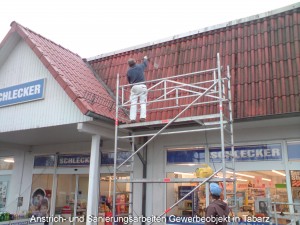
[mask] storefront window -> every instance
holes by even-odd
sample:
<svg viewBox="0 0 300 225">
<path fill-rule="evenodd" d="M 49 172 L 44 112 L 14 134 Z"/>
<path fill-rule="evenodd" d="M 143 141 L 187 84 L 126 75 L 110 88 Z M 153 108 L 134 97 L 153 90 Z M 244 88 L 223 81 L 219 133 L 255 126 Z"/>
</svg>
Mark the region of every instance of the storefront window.
<svg viewBox="0 0 300 225">
<path fill-rule="evenodd" d="M 291 182 L 291 186 L 292 192 L 293 202 L 297 204 L 300 204 L 300 170 L 293 170 L 291 171 L 290 172 Z M 290 161 L 300 162 L 300 141 L 295 141 L 293 142 L 289 142 L 287 143 L 288 159 Z M 296 213 L 300 213 L 300 205 L 297 205 L 293 207 Z"/>
<path fill-rule="evenodd" d="M 0 157 L 0 171 L 3 170 L 13 170 L 14 162 L 14 158 L 12 157 Z"/>
<path fill-rule="evenodd" d="M 173 215 L 178 216 L 204 216 L 205 210 L 205 200 L 206 202 L 205 193 L 205 188 L 206 187 L 202 186 L 190 195 L 176 206 L 172 210 L 167 213 L 167 216 Z M 188 181 L 185 183 L 167 183 L 167 208 L 175 203 L 183 197 L 195 187 L 199 183 L 189 183 Z M 167 176 L 169 178 L 175 178 L 190 179 L 195 177 L 193 173 L 186 173 L 176 172 L 174 173 L 168 173 Z"/>
<path fill-rule="evenodd" d="M 287 196 L 286 181 L 284 171 L 279 171 L 273 170 L 271 171 L 245 171 L 236 173 L 237 183 L 237 187 L 236 191 L 237 201 L 238 216 L 242 218 L 246 216 L 269 216 L 267 206 L 268 199 L 267 198 L 269 192 L 271 197 L 270 201 L 275 202 L 288 202 Z M 205 216 L 206 201 L 205 184 L 199 188 L 170 211 L 167 215 L 188 216 Z M 185 180 L 185 183 L 171 183 L 167 184 L 167 208 L 179 200 L 186 194 L 199 184 L 197 183 L 190 183 L 188 180 L 196 177 L 194 173 L 187 173 L 176 172 L 167 174 L 167 178 L 181 178 Z M 228 204 L 230 205 L 234 205 L 234 192 L 233 183 L 228 182 L 226 188 Z M 289 211 L 286 204 L 276 206 L 278 211 L 283 212 Z M 222 173 L 216 175 L 216 177 L 221 178 L 222 177 Z M 232 173 L 228 173 L 226 177 L 232 177 Z M 222 188 L 222 183 L 219 184 Z"/>
<path fill-rule="evenodd" d="M 87 204 L 88 194 L 88 174 L 81 175 L 67 174 L 59 174 L 57 177 L 57 188 L 56 199 L 55 214 L 60 215 L 66 218 L 73 216 L 81 216 L 86 215 Z"/>
<path fill-rule="evenodd" d="M 294 203 L 299 204 L 300 204 L 300 170 L 294 170 L 290 171 L 291 182 L 292 194 Z M 300 213 L 300 205 L 297 205 L 294 207 L 295 211 L 295 212 Z"/>
<path fill-rule="evenodd" d="M 45 216 L 49 215 L 51 199 L 52 191 L 53 174 L 34 174 L 32 180 L 32 186 L 30 204 L 30 210 L 29 210 L 32 215 L 39 216 Z"/>
<path fill-rule="evenodd" d="M 109 174 L 101 174 L 100 179 L 100 198 L 99 213 L 101 216 L 106 215 L 110 215 L 106 213 L 111 213 L 112 211 L 113 188 L 113 178 L 114 177 Z M 116 190 L 117 194 L 116 195 L 116 215 L 118 215 L 123 216 L 128 215 L 129 211 L 130 203 L 130 184 L 128 183 L 117 183 Z M 118 174 L 118 179 L 129 179 L 129 175 L 127 174 Z"/>
<path fill-rule="evenodd" d="M 14 165 L 14 158 L 12 157 L 0 157 L 0 211 L 4 210 L 6 206 L 6 203 L 9 190 L 10 177 L 11 177 L 10 173 L 12 172 Z"/>
</svg>

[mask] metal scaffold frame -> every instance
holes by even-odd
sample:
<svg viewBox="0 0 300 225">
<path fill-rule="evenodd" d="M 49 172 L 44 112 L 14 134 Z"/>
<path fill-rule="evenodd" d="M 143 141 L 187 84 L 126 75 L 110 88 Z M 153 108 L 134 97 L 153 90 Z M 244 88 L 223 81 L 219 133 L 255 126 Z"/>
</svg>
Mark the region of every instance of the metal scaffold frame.
<svg viewBox="0 0 300 225">
<path fill-rule="evenodd" d="M 212 69 L 174 76 L 145 82 L 151 88 L 148 88 L 148 100 L 147 104 L 152 106 L 148 111 L 156 111 L 170 109 L 176 109 L 180 112 L 172 119 L 152 121 L 130 124 L 119 124 L 119 110 L 126 110 L 131 104 L 129 98 L 130 89 L 132 85 L 120 85 L 119 74 L 117 78 L 116 93 L 116 109 L 114 151 L 114 173 L 113 196 L 113 218 L 120 216 L 116 214 L 116 196 L 117 190 L 116 186 L 118 182 L 127 182 L 131 184 L 130 193 L 130 207 L 129 214 L 133 214 L 133 183 L 165 183 L 188 182 L 198 182 L 199 184 L 192 190 L 163 212 L 160 216 L 167 214 L 171 209 L 177 205 L 198 188 L 207 182 L 222 182 L 224 188 L 223 192 L 225 200 L 227 197 L 226 182 L 233 182 L 233 201 L 231 208 L 236 208 L 236 186 L 235 165 L 232 109 L 231 92 L 231 80 L 229 66 L 226 67 L 226 73 L 222 76 L 222 70 L 219 53 L 217 55 L 217 67 Z M 220 131 L 221 163 L 221 168 L 217 169 L 212 175 L 205 179 L 201 178 L 186 179 L 182 178 L 175 178 L 149 179 L 145 178 L 139 179 L 134 179 L 133 174 L 133 156 L 138 155 L 145 167 L 147 163 L 140 154 L 141 150 L 145 149 L 147 145 L 159 135 L 169 135 L 183 133 L 191 133 L 211 131 L 216 130 Z M 201 115 L 185 116 L 185 112 L 195 106 L 204 107 L 208 105 L 213 105 L 217 109 L 216 113 L 205 114 Z M 131 155 L 118 164 L 117 160 L 118 156 L 118 141 L 128 141 L 131 145 Z M 131 167 L 131 172 L 130 179 L 117 180 L 117 172 L 124 166 L 128 166 L 128 163 Z M 183 129 L 170 130 L 171 125 L 178 123 L 188 123 L 195 123 L 199 128 L 187 126 Z M 157 128 L 156 132 L 143 132 L 135 133 L 131 130 L 138 127 L 152 127 Z M 134 140 L 141 137 L 146 137 L 145 142 L 138 147 Z M 119 135 L 119 129 L 129 132 L 129 135 Z M 165 107 L 160 106 L 162 102 L 168 102 Z M 222 171 L 222 175 L 216 178 L 216 175 Z M 225 152 L 226 148 L 230 148 L 230 153 Z M 227 177 L 228 170 L 232 176 Z"/>
</svg>

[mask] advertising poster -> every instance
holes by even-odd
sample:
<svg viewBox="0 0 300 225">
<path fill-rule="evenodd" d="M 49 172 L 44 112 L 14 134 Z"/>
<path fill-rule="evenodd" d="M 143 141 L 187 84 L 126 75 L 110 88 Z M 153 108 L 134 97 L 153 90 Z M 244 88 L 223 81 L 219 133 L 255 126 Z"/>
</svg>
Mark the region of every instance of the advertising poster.
<svg viewBox="0 0 300 225">
<path fill-rule="evenodd" d="M 293 170 L 295 171 L 290 171 L 291 182 L 291 186 L 294 187 L 300 187 L 300 170 Z"/>
<path fill-rule="evenodd" d="M 31 204 L 30 209 L 33 215 L 38 216 L 36 217 L 48 216 L 48 212 L 50 208 L 50 202 L 49 197 L 52 197 L 42 188 L 37 188 L 32 192 L 31 199 Z"/>
<path fill-rule="evenodd" d="M 0 209 L 3 208 L 5 208 L 6 204 L 6 200 L 8 188 L 8 181 L 0 181 Z"/>
<path fill-rule="evenodd" d="M 262 176 L 255 176 L 255 179 L 254 184 L 256 188 L 261 188 L 262 186 Z"/>
</svg>

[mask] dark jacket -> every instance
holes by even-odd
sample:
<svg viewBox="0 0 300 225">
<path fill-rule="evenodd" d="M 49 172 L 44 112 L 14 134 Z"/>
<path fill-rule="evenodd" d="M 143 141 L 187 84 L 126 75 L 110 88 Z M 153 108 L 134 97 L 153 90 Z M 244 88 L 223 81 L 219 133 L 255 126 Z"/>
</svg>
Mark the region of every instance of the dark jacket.
<svg viewBox="0 0 300 225">
<path fill-rule="evenodd" d="M 216 222 L 218 223 L 212 222 L 207 222 L 207 220 L 206 220 L 205 225 L 217 225 L 215 224 L 222 225 L 227 225 L 227 223 L 229 212 L 229 208 L 227 204 L 223 201 L 219 199 L 217 200 L 215 200 L 211 203 L 209 205 L 206 209 L 206 219 L 210 218 L 216 218 L 221 217 L 222 219 L 222 222 Z M 225 220 L 222 218 L 226 218 L 226 220 Z"/>
<path fill-rule="evenodd" d="M 146 59 L 144 59 L 143 63 L 134 65 L 134 66 L 129 68 L 127 72 L 127 78 L 129 83 L 131 84 L 143 82 L 145 81 L 144 72 L 144 71 L 148 64 L 148 60 Z"/>
</svg>

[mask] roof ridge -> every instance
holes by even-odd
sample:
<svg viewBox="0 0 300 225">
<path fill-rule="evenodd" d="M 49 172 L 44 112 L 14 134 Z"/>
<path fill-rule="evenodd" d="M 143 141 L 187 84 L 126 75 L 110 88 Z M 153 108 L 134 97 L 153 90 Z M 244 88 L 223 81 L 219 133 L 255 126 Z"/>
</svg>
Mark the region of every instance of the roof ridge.
<svg viewBox="0 0 300 225">
<path fill-rule="evenodd" d="M 237 19 L 206 27 L 178 34 L 157 40 L 151 41 L 137 45 L 126 48 L 105 53 L 92 57 L 85 59 L 88 61 L 92 61 L 119 54 L 140 49 L 145 48 L 159 44 L 177 40 L 195 35 L 206 32 L 224 28 L 229 27 L 248 22 L 258 20 L 264 18 L 269 17 L 283 13 L 288 12 L 295 9 L 300 8 L 300 2 L 299 2 L 279 8 L 260 13 L 250 16 Z"/>
<path fill-rule="evenodd" d="M 9 25 L 12 27 L 17 26 L 17 27 L 25 29 L 25 30 L 30 32 L 46 40 L 63 49 L 82 59 L 84 59 L 81 56 L 76 53 L 72 52 L 71 50 L 66 48 L 59 44 L 58 44 L 55 42 L 51 40 L 36 32 L 26 27 L 25 27 L 17 22 L 15 21 L 14 21 Z"/>
</svg>

